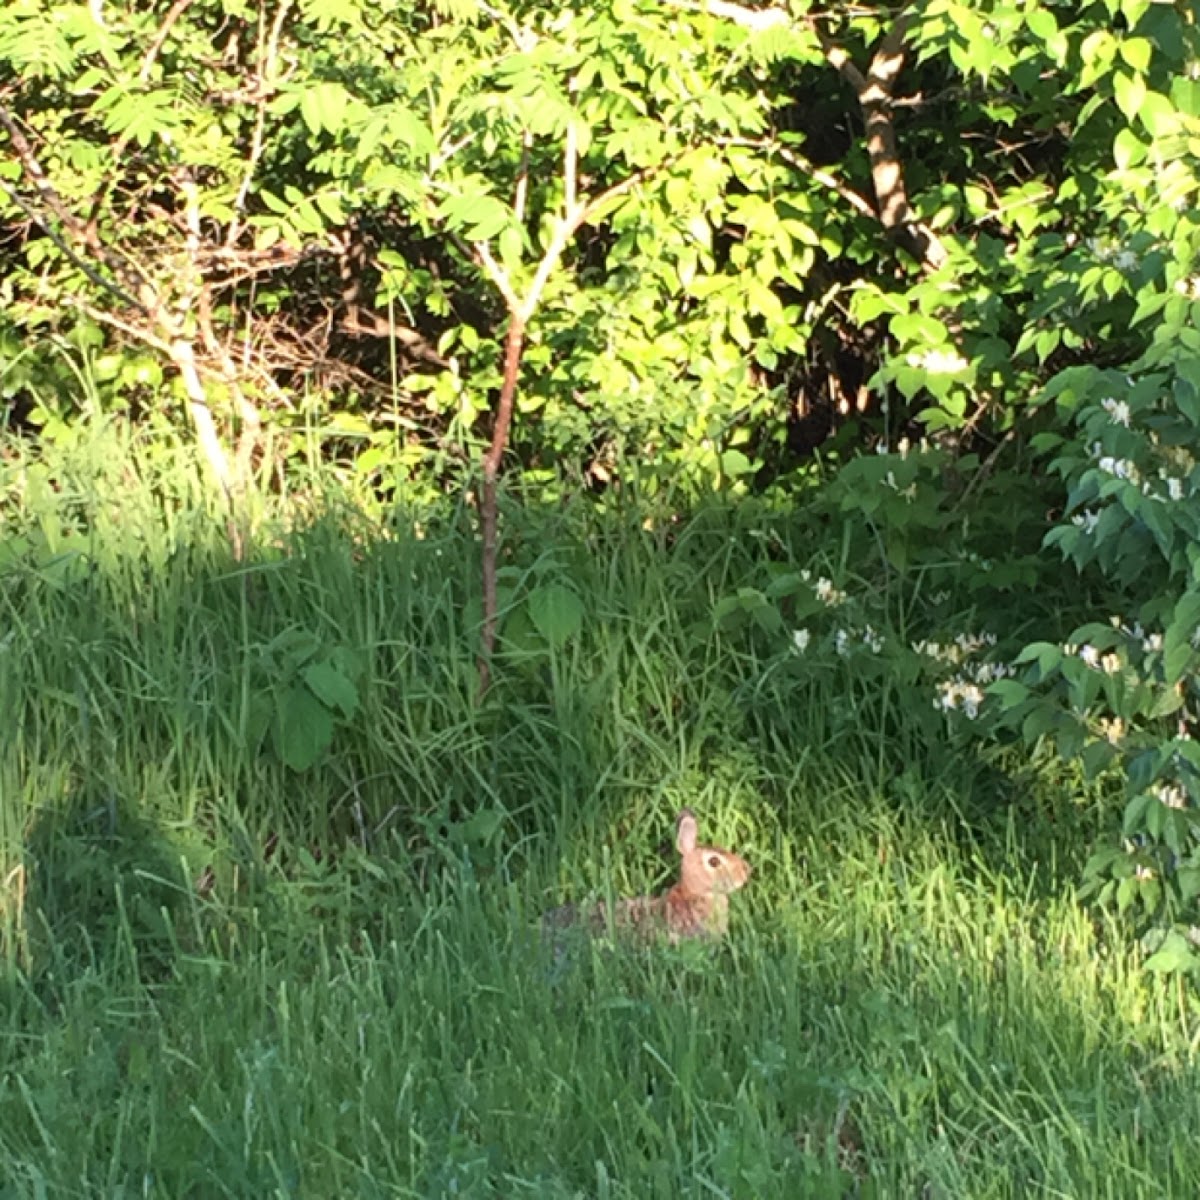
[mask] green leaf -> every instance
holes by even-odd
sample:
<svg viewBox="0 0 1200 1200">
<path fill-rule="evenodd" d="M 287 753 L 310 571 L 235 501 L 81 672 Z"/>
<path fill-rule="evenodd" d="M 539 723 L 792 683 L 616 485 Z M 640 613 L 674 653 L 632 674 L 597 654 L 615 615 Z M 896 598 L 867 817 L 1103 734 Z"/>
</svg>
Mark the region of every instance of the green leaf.
<svg viewBox="0 0 1200 1200">
<path fill-rule="evenodd" d="M 530 592 L 526 602 L 531 620 L 536 628 L 551 646 L 560 646 L 581 631 L 584 607 L 575 592 L 561 585 L 551 584 L 539 587 Z"/>
<path fill-rule="evenodd" d="M 1114 94 L 1118 106 L 1128 121 L 1132 121 L 1138 113 L 1147 94 L 1145 82 L 1141 75 L 1118 72 L 1113 80 Z"/>
<path fill-rule="evenodd" d="M 1058 23 L 1054 15 L 1048 8 L 1035 8 L 1027 17 L 1027 26 L 1032 33 L 1042 41 L 1048 41 L 1056 36 L 1059 30 Z"/>
<path fill-rule="evenodd" d="M 1063 658 L 1063 652 L 1060 646 L 1046 642 L 1035 642 L 1023 648 L 1015 660 L 1016 665 L 1034 662 L 1038 663 L 1040 677 L 1044 678 L 1059 667 Z"/>
<path fill-rule="evenodd" d="M 1096 778 L 1113 760 L 1117 752 L 1115 747 L 1105 740 L 1099 740 L 1088 745 L 1084 750 L 1081 756 L 1081 762 L 1086 778 L 1090 780 Z"/>
<path fill-rule="evenodd" d="M 1011 709 L 1025 702 L 1032 694 L 1028 687 L 1018 681 L 1011 679 L 1001 679 L 990 684 L 986 690 L 988 694 L 996 697 L 999 701 L 1002 708 Z"/>
<path fill-rule="evenodd" d="M 1200 626 L 1200 591 L 1191 591 L 1183 595 L 1177 603 L 1171 620 L 1165 631 L 1163 647 L 1163 658 L 1165 682 L 1168 686 L 1173 686 L 1183 677 L 1195 656 L 1192 640 L 1196 635 Z"/>
<path fill-rule="evenodd" d="M 1178 131 L 1181 121 L 1180 116 L 1169 98 L 1161 93 L 1149 92 L 1143 97 L 1138 109 L 1138 118 L 1151 136 L 1155 138 L 1166 137 Z"/>
<path fill-rule="evenodd" d="M 297 772 L 308 770 L 326 753 L 332 741 L 334 728 L 332 712 L 306 687 L 297 685 L 288 689 L 279 700 L 274 727 L 274 743 L 277 754 L 288 767 Z"/>
<path fill-rule="evenodd" d="M 1147 971 L 1165 974 L 1188 973 L 1195 969 L 1200 963 L 1196 950 L 1180 932 L 1172 930 L 1167 933 L 1157 951 L 1147 959 L 1144 965 Z"/>
<path fill-rule="evenodd" d="M 1176 872 L 1176 881 L 1179 888 L 1181 897 L 1185 904 L 1191 903 L 1200 893 L 1200 867 L 1183 867 Z"/>
<path fill-rule="evenodd" d="M 453 827 L 453 835 L 456 841 L 462 843 L 484 845 L 491 842 L 502 827 L 506 814 L 501 808 L 489 807 L 477 811 Z"/>
<path fill-rule="evenodd" d="M 359 702 L 358 690 L 353 683 L 331 660 L 327 659 L 308 666 L 304 671 L 302 677 L 305 683 L 317 698 L 329 709 L 339 709 L 347 719 L 352 718 L 357 710 Z"/>
<path fill-rule="evenodd" d="M 1135 72 L 1144 73 L 1149 70 L 1153 49 L 1153 43 L 1146 37 L 1132 37 L 1122 40 L 1119 49 L 1120 56 Z"/>
<path fill-rule="evenodd" d="M 1147 153 L 1147 148 L 1130 129 L 1122 129 L 1117 135 L 1114 142 L 1113 155 L 1115 164 L 1119 170 L 1125 170 L 1144 161 Z"/>
<path fill-rule="evenodd" d="M 452 230 L 465 229 L 467 237 L 472 241 L 486 241 L 497 235 L 512 223 L 512 214 L 506 205 L 489 194 L 476 192 L 471 194 L 452 196 L 446 199 L 439 208 L 439 214 Z"/>
<path fill-rule="evenodd" d="M 334 134 L 338 133 L 344 125 L 348 106 L 352 99 L 351 95 L 340 83 L 325 81 L 305 89 L 301 97 L 300 106 L 301 114 L 311 133 L 317 136 L 324 130 Z"/>
<path fill-rule="evenodd" d="M 720 461 L 722 474 L 731 478 L 736 478 L 754 471 L 755 465 L 745 454 L 738 450 L 727 450 L 720 457 Z"/>
</svg>

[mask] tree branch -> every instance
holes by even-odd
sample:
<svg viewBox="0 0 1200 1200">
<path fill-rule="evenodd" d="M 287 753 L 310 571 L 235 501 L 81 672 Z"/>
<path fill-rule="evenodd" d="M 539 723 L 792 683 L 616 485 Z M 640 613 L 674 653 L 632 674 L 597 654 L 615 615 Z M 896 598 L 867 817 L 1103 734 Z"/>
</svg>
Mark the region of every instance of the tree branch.
<svg viewBox="0 0 1200 1200">
<path fill-rule="evenodd" d="M 176 0 L 164 17 L 143 58 L 139 73 L 139 81 L 144 84 L 148 82 L 151 70 L 172 28 L 195 0 Z"/>
<path fill-rule="evenodd" d="M 809 23 L 827 60 L 854 90 L 863 113 L 868 154 L 878 209 L 878 219 L 891 237 L 920 261 L 936 269 L 947 260 L 947 251 L 935 233 L 917 221 L 907 196 L 892 113 L 895 84 L 903 65 L 906 50 L 905 42 L 912 11 L 906 6 L 899 13 L 879 44 L 865 75 L 854 63 L 847 52 L 821 29 L 815 18 L 809 17 Z"/>
<path fill-rule="evenodd" d="M 267 102 L 274 92 L 278 46 L 284 20 L 293 0 L 281 0 L 264 51 L 260 56 L 255 91 L 256 114 L 255 125 L 243 175 L 232 206 L 232 213 L 225 241 L 227 247 L 233 247 L 241 230 L 241 215 L 244 210 L 252 180 L 263 152 Z"/>
<path fill-rule="evenodd" d="M 74 249 L 47 220 L 45 214 L 38 211 L 1 179 L 0 187 L 8 196 L 50 239 L 64 256 L 95 285 L 111 293 L 127 307 L 142 310 L 143 306 L 136 299 L 117 284 L 99 272 L 79 254 Z"/>
<path fill-rule="evenodd" d="M 472 244 L 474 256 L 482 266 L 485 272 L 501 294 L 510 313 L 516 313 L 522 307 L 522 301 L 514 289 L 506 271 L 495 259 L 487 242 L 481 241 Z"/>
</svg>

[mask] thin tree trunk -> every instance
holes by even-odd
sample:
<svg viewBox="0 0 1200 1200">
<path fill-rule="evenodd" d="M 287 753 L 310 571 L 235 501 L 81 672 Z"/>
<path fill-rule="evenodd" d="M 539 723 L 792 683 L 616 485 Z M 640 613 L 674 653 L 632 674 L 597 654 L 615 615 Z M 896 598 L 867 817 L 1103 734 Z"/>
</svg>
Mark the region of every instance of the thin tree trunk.
<svg viewBox="0 0 1200 1200">
<path fill-rule="evenodd" d="M 511 316 L 506 340 L 503 377 L 491 443 L 482 460 L 482 489 L 481 502 L 482 544 L 483 622 L 478 668 L 480 698 L 486 693 L 490 684 L 492 659 L 498 627 L 497 576 L 498 544 L 498 478 L 511 424 L 526 323 L 521 315 L 515 313 Z"/>
</svg>

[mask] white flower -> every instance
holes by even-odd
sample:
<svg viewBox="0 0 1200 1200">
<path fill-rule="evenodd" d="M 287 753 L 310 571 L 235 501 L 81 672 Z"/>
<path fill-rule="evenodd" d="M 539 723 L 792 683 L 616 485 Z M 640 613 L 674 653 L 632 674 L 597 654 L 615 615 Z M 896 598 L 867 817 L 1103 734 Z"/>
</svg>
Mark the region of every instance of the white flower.
<svg viewBox="0 0 1200 1200">
<path fill-rule="evenodd" d="M 841 604 L 846 598 L 846 593 L 836 588 L 830 579 L 822 577 L 817 580 L 815 590 L 817 597 L 821 602 L 831 607 Z"/>
<path fill-rule="evenodd" d="M 1085 534 L 1090 534 L 1094 532 L 1098 524 L 1100 516 L 1099 512 L 1090 509 L 1076 514 L 1072 518 L 1072 523 L 1076 526 L 1082 529 Z"/>
<path fill-rule="evenodd" d="M 1187 795 L 1184 789 L 1176 783 L 1172 785 L 1160 785 L 1156 790 L 1157 798 L 1166 806 L 1173 809 L 1184 809 L 1187 805 Z"/>
<path fill-rule="evenodd" d="M 1183 481 L 1175 477 L 1169 477 L 1167 480 L 1167 491 L 1169 499 L 1173 501 L 1179 501 L 1183 499 Z"/>
<path fill-rule="evenodd" d="M 1095 647 L 1089 644 L 1084 644 L 1079 650 L 1079 656 L 1086 665 L 1094 669 L 1098 669 L 1100 665 L 1100 658 L 1099 653 Z"/>
<path fill-rule="evenodd" d="M 879 633 L 874 630 L 872 626 L 868 625 L 863 629 L 863 642 L 873 653 L 879 653 L 883 646 L 883 639 Z"/>
<path fill-rule="evenodd" d="M 939 694 L 934 701 L 934 706 L 948 712 L 960 708 L 969 719 L 975 719 L 984 700 L 984 692 L 975 684 L 959 678 L 939 684 Z"/>
<path fill-rule="evenodd" d="M 949 374 L 965 370 L 969 365 L 968 361 L 954 350 L 946 349 L 929 350 L 922 355 L 908 355 L 908 365 L 920 366 L 932 374 Z"/>
<path fill-rule="evenodd" d="M 839 629 L 835 631 L 835 649 L 838 654 L 845 657 L 848 653 L 849 633 L 844 629 Z"/>
<path fill-rule="evenodd" d="M 1127 401 L 1119 401 L 1112 398 L 1107 398 L 1102 401 L 1102 407 L 1108 414 L 1113 423 L 1129 427 L 1131 413 Z"/>
<path fill-rule="evenodd" d="M 810 644 L 811 638 L 811 634 L 809 630 L 805 629 L 798 629 L 793 631 L 792 637 L 793 641 L 793 645 L 797 652 L 804 653 Z"/>
<path fill-rule="evenodd" d="M 1103 456 L 1098 460 L 1098 465 L 1101 470 L 1118 478 L 1136 482 L 1138 475 L 1136 465 L 1129 460 L 1116 458 L 1112 456 Z"/>
</svg>

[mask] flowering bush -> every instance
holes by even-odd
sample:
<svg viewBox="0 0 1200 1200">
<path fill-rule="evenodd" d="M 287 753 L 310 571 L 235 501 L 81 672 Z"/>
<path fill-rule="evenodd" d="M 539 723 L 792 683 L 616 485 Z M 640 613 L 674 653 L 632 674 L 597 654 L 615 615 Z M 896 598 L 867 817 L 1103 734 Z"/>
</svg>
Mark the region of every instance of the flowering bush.
<svg viewBox="0 0 1200 1200">
<path fill-rule="evenodd" d="M 1200 703 L 1200 461 L 1200 361 L 1188 348 L 1200 349 L 1200 334 L 1192 334 L 1149 356 L 1130 373 L 1082 367 L 1062 373 L 1051 389 L 1067 422 L 1067 432 L 1040 438 L 1070 490 L 1064 519 L 1046 539 L 1081 571 L 1097 571 L 1117 612 L 1078 628 L 1065 644 L 1033 643 L 1018 656 L 1020 676 L 995 682 L 990 690 L 1029 741 L 1052 736 L 1065 756 L 1079 756 L 1090 776 L 1109 770 L 1125 791 L 1121 830 L 1090 859 L 1085 890 L 1137 916 L 1156 951 L 1148 966 L 1187 971 L 1200 965 L 1200 747 L 1194 735 Z"/>
</svg>

